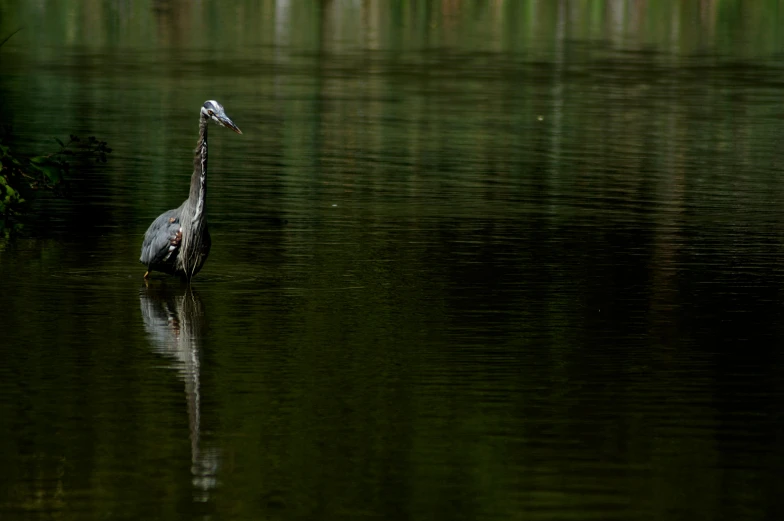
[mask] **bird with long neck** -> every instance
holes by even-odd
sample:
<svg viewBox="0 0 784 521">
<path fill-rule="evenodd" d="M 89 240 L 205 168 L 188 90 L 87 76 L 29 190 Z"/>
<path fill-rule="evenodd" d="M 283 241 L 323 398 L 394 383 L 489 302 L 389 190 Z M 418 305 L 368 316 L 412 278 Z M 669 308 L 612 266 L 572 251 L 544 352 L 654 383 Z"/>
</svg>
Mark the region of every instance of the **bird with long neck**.
<svg viewBox="0 0 784 521">
<path fill-rule="evenodd" d="M 148 267 L 145 280 L 152 270 L 180 276 L 189 280 L 199 272 L 207 258 L 211 247 L 211 241 L 207 226 L 205 210 L 207 183 L 208 149 L 208 124 L 211 120 L 240 134 L 240 130 L 225 113 L 223 107 L 217 101 L 209 100 L 200 109 L 199 141 L 194 152 L 194 167 L 191 179 L 189 197 L 176 209 L 165 212 L 155 219 L 145 234 L 141 254 L 140 261 Z"/>
</svg>

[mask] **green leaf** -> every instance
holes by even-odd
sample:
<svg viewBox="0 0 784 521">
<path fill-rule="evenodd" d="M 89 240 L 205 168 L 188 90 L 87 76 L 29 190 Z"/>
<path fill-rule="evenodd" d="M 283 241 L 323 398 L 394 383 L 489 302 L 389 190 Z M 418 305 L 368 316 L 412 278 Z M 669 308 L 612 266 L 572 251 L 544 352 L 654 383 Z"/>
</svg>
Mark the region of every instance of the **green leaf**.
<svg viewBox="0 0 784 521">
<path fill-rule="evenodd" d="M 62 172 L 60 168 L 56 166 L 49 164 L 40 164 L 32 163 L 33 167 L 43 173 L 53 184 L 59 184 L 62 180 Z"/>
</svg>

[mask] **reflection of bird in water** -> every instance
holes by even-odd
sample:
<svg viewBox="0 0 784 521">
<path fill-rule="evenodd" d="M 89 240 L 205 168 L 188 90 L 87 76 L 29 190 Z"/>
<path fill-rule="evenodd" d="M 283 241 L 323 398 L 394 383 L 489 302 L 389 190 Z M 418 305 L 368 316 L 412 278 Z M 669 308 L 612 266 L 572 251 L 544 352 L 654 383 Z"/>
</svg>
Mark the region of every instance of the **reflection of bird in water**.
<svg viewBox="0 0 784 521">
<path fill-rule="evenodd" d="M 204 307 L 197 293 L 189 287 L 173 288 L 161 287 L 144 287 L 140 293 L 141 310 L 145 327 L 155 351 L 173 360 L 181 378 L 184 380 L 188 411 L 192 454 L 191 469 L 193 484 L 199 492 L 197 499 L 204 500 L 208 498 L 208 491 L 216 486 L 216 475 L 219 462 L 219 454 L 217 450 L 201 450 L 200 372 L 200 354 L 205 326 Z"/>
<path fill-rule="evenodd" d="M 191 180 L 189 197 L 177 208 L 165 212 L 155 219 L 146 232 L 141 251 L 140 262 L 148 267 L 144 279 L 153 270 L 179 276 L 189 280 L 200 271 L 210 251 L 211 241 L 207 226 L 205 211 L 208 148 L 207 144 L 208 124 L 211 120 L 240 134 L 240 130 L 225 113 L 221 104 L 213 100 L 208 100 L 200 109 L 199 141 L 195 150 L 194 169 Z"/>
</svg>

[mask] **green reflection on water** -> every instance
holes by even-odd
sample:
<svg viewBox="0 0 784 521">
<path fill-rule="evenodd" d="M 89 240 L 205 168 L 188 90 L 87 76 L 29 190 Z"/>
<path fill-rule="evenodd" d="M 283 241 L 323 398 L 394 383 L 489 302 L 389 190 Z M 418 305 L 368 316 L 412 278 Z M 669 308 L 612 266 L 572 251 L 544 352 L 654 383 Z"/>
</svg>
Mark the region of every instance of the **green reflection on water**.
<svg viewBox="0 0 784 521">
<path fill-rule="evenodd" d="M 526 517 L 667 518 L 766 518 L 782 479 L 774 421 L 782 365 L 767 345 L 778 345 L 781 229 L 779 168 L 781 15 L 776 2 L 539 2 L 116 2 L 0 3 L 2 27 L 26 26 L 2 51 L 2 113 L 31 148 L 52 134 L 98 134 L 114 148 L 112 163 L 81 178 L 82 197 L 74 202 L 43 201 L 33 236 L 5 246 L 0 255 L 6 302 L 0 321 L 5 340 L 0 387 L 0 506 L 3 517 L 119 518 L 398 517 L 466 519 Z M 209 210 L 215 249 L 192 294 L 162 278 L 139 294 L 138 248 L 145 228 L 161 211 L 177 206 L 186 196 L 200 104 L 218 98 L 245 133 L 244 140 L 212 139 Z M 159 337 L 152 333 L 140 305 L 157 313 Z"/>
</svg>

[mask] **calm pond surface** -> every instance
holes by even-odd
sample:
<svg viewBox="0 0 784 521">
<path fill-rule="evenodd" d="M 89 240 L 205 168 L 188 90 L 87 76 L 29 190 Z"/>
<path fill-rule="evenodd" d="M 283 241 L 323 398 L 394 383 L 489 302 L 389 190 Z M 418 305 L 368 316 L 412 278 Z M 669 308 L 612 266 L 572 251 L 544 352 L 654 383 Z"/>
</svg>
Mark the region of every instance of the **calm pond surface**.
<svg viewBox="0 0 784 521">
<path fill-rule="evenodd" d="M 384 1 L 262 2 L 0 1 L 0 38 L 24 25 L 0 50 L 0 122 L 14 125 L 14 150 L 39 153 L 70 134 L 96 135 L 113 149 L 108 162 L 74 174 L 72 200 L 41 197 L 20 235 L 0 238 L 0 519 L 98 520 L 433 519 L 767 520 L 784 518 L 784 16 L 779 1 Z M 219 99 L 244 135 L 212 127 L 208 211 L 214 249 L 191 288 L 159 273 L 145 286 L 138 252 L 148 223 L 186 198 L 201 105 L 206 99 Z"/>
</svg>

